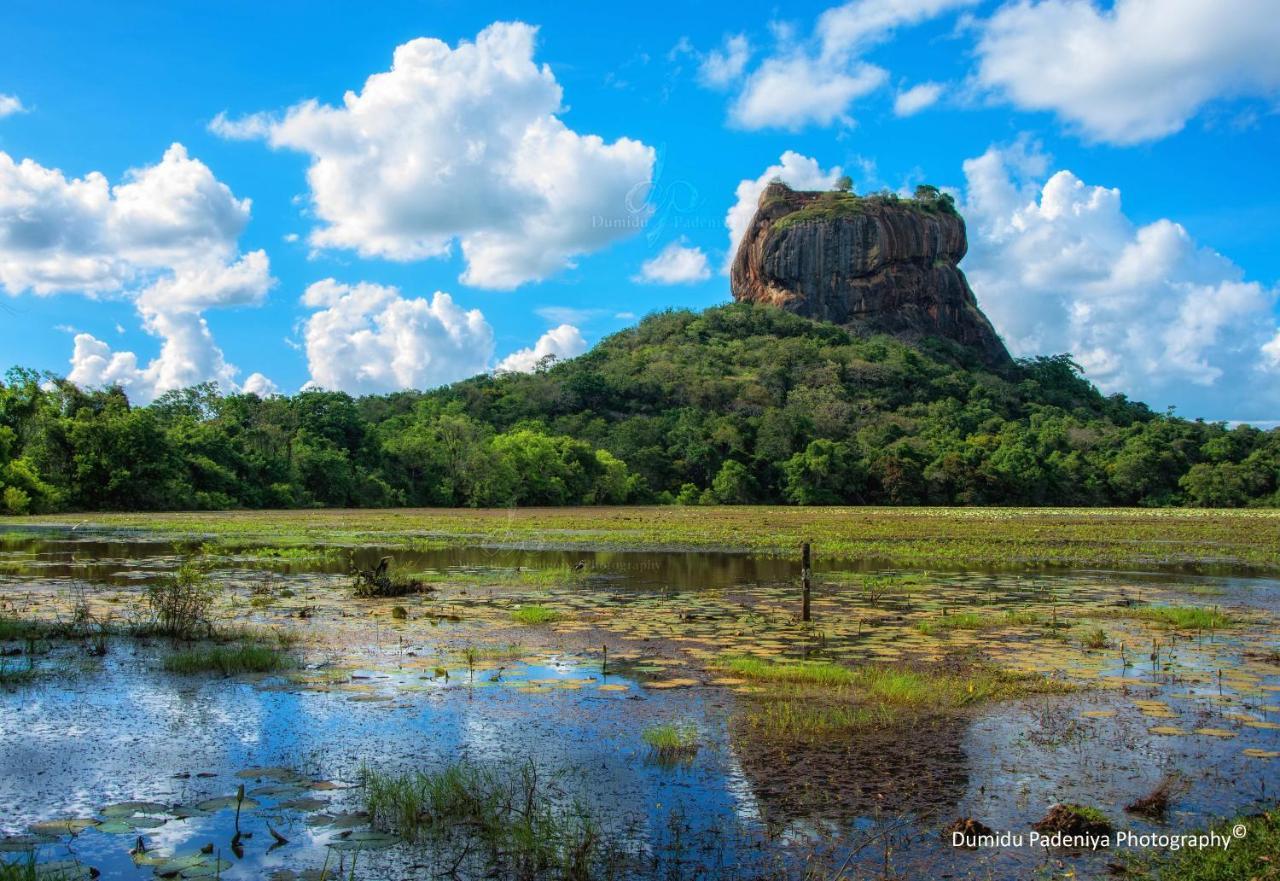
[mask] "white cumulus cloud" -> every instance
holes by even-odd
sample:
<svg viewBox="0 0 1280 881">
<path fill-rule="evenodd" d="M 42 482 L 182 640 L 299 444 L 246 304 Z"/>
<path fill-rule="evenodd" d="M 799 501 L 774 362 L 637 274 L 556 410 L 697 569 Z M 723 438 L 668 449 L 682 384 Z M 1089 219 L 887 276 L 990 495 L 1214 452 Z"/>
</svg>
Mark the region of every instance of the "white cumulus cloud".
<svg viewBox="0 0 1280 881">
<path fill-rule="evenodd" d="M 538 339 L 533 347 L 518 350 L 500 361 L 496 368 L 496 372 L 533 372 L 541 361 L 549 356 L 553 356 L 558 360 L 574 357 L 587 350 L 587 345 L 578 328 L 568 324 L 562 324 L 546 332 Z"/>
<path fill-rule="evenodd" d="M 899 92 L 895 99 L 894 106 L 894 111 L 897 116 L 904 117 L 916 114 L 936 103 L 941 97 L 945 89 L 942 84 L 931 82 L 925 82 Z"/>
<path fill-rule="evenodd" d="M 1273 0 L 1118 0 L 1105 8 L 1089 0 L 1022 0 L 1003 7 L 981 27 L 977 80 L 1023 109 L 1052 111 L 1094 140 L 1126 144 L 1156 139 L 1180 130 L 1203 105 L 1217 98 L 1257 96 L 1273 100 L 1280 90 L 1280 16 Z"/>
<path fill-rule="evenodd" d="M 259 304 L 273 284 L 266 252 L 238 253 L 237 241 L 250 217 L 250 200 L 237 198 L 207 167 L 175 142 L 157 164 L 129 171 L 124 181 L 113 186 L 97 171 L 75 179 L 28 159 L 18 161 L 0 151 L 0 284 L 11 296 L 29 292 L 41 296 L 77 291 L 92 296 L 121 295 L 133 299 L 146 331 L 162 340 L 160 354 L 143 368 L 133 352 L 120 352 L 87 334 L 76 335 L 69 379 L 86 386 L 118 383 L 143 403 L 170 389 L 210 380 L 234 390 L 237 370 L 225 360 L 201 314 L 207 308 Z"/>
<path fill-rule="evenodd" d="M 84 387 L 121 385 L 134 400 L 146 403 L 167 391 L 210 381 L 216 382 L 224 391 L 236 391 L 239 387 L 235 380 L 238 370 L 228 363 L 213 338 L 204 317 L 195 312 L 183 311 L 174 313 L 144 313 L 143 327 L 149 333 L 163 340 L 160 353 L 145 366 L 141 366 L 135 353 L 128 351 L 113 351 L 108 344 L 86 333 L 76 334 L 68 379 Z"/>
<path fill-rule="evenodd" d="M 677 241 L 669 243 L 659 254 L 643 263 L 639 274 L 633 278 L 636 282 L 667 285 L 693 283 L 706 280 L 711 274 L 706 254 L 700 248 Z"/>
<path fill-rule="evenodd" d="M 253 394 L 263 398 L 279 394 L 279 388 L 276 383 L 260 372 L 254 372 L 246 378 L 241 387 L 241 391 L 246 394 Z"/>
<path fill-rule="evenodd" d="M 1261 347 L 1268 366 L 1275 370 L 1280 370 L 1280 330 L 1278 330 L 1275 336 Z"/>
<path fill-rule="evenodd" d="M 698 70 L 698 80 L 704 85 L 711 88 L 726 88 L 740 78 L 750 57 L 751 47 L 747 38 L 743 33 L 726 37 L 723 46 L 712 50 L 702 57 Z"/>
<path fill-rule="evenodd" d="M 840 165 L 824 171 L 817 160 L 792 151 L 785 151 L 777 164 L 769 166 L 758 178 L 741 180 L 735 190 L 735 201 L 726 214 L 725 222 L 729 235 L 729 247 L 725 268 L 726 272 L 758 206 L 760 196 L 768 184 L 776 177 L 796 190 L 830 189 L 842 174 Z"/>
<path fill-rule="evenodd" d="M 877 90 L 888 81 L 888 71 L 863 59 L 864 51 L 892 35 L 898 28 L 915 25 L 955 9 L 973 4 L 977 0 L 854 0 L 821 13 L 808 40 L 795 40 L 790 29 L 780 28 L 776 50 L 749 73 L 742 88 L 730 108 L 730 122 L 745 129 L 778 128 L 797 129 L 809 124 L 849 123 L 851 106 L 857 99 Z"/>
<path fill-rule="evenodd" d="M 993 149 L 964 163 L 967 186 L 964 210 L 969 223 L 970 247 L 964 266 L 980 303 L 1015 355 L 1070 352 L 1105 392 L 1123 392 L 1158 408 L 1173 403 L 1189 416 L 1242 419 L 1274 418 L 1280 405 L 1280 387 L 1261 372 L 1274 364 L 1277 292 L 1245 278 L 1241 268 L 1222 255 L 1195 243 L 1185 228 L 1168 218 L 1138 226 L 1122 211 L 1120 190 L 1087 184 L 1066 169 L 1047 176 L 1047 159 L 1022 145 Z"/>
<path fill-rule="evenodd" d="M 26 109 L 19 98 L 14 95 L 0 93 L 0 119 L 12 115 L 25 112 Z"/>
<path fill-rule="evenodd" d="M 437 291 L 432 298 L 404 297 L 397 288 L 369 283 L 347 285 L 330 278 L 311 284 L 303 294 L 302 303 L 315 310 L 305 321 L 303 333 L 312 386 L 358 394 L 375 394 L 411 388 L 431 388 L 486 371 L 494 350 L 493 331 L 479 309 L 465 310 L 456 304 L 448 293 Z"/>
<path fill-rule="evenodd" d="M 655 157 L 652 147 L 625 137 L 612 142 L 570 129 L 562 120 L 562 90 L 549 67 L 534 62 L 535 27 L 515 22 L 494 24 L 454 47 L 431 37 L 415 39 L 396 47 L 390 70 L 369 76 L 360 91 L 348 91 L 338 106 L 306 100 L 279 116 L 254 115 L 240 120 L 215 119 L 210 128 L 228 138 L 264 138 L 274 147 L 301 151 L 312 157 L 308 176 L 313 212 L 323 223 L 309 235 L 312 246 L 354 250 L 362 256 L 404 261 L 447 256 L 456 239 L 467 263 L 461 281 L 480 287 L 509 289 L 572 266 L 576 257 L 599 249 L 639 229 L 647 215 L 646 199 Z"/>
<path fill-rule="evenodd" d="M 146 281 L 177 267 L 218 265 L 234 257 L 237 240 L 250 216 L 250 200 L 236 198 L 201 161 L 189 157 L 181 143 L 169 146 L 159 164 L 129 171 L 126 182 L 113 186 L 97 171 L 75 179 L 25 158 L 20 162 L 0 151 L 0 284 L 12 294 L 30 291 L 41 295 L 67 291 L 94 293 L 118 291 L 130 283 Z"/>
</svg>

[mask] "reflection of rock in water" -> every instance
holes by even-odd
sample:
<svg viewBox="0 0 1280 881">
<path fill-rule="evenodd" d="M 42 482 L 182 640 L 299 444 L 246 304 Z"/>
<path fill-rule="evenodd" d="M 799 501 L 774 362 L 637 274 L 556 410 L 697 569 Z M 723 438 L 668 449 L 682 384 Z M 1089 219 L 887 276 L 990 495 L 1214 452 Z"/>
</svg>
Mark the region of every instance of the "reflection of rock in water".
<svg viewBox="0 0 1280 881">
<path fill-rule="evenodd" d="M 781 743 L 759 736 L 750 723 L 740 720 L 734 730 L 734 749 L 760 806 L 763 821 L 774 829 L 796 820 L 844 820 L 875 815 L 950 818 L 968 786 L 968 769 L 961 743 L 969 720 L 963 716 L 920 718 L 823 740 Z"/>
</svg>

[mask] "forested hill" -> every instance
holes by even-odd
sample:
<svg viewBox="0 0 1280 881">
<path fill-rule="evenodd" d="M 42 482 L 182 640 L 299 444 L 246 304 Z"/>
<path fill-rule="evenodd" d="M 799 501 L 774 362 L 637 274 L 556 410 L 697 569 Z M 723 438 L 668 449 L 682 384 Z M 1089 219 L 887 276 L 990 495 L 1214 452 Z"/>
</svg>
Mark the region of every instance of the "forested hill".
<svg viewBox="0 0 1280 881">
<path fill-rule="evenodd" d="M 1119 396 L 1105 397 L 1082 379 L 1068 357 L 1040 358 L 995 372 L 967 359 L 963 349 L 939 342 L 916 349 L 888 337 L 865 338 L 766 306 L 737 304 L 696 312 L 658 313 L 600 343 L 589 354 L 527 374 L 481 376 L 426 393 L 413 391 L 354 399 L 342 393 L 308 391 L 289 397 L 221 396 L 208 386 L 169 393 L 148 407 L 133 407 L 119 389 L 89 392 L 35 372 L 13 369 L 0 389 L 0 492 L 7 511 L 325 506 L 613 504 L 622 502 L 853 504 L 1280 505 L 1280 432 L 1176 419 Z"/>
</svg>

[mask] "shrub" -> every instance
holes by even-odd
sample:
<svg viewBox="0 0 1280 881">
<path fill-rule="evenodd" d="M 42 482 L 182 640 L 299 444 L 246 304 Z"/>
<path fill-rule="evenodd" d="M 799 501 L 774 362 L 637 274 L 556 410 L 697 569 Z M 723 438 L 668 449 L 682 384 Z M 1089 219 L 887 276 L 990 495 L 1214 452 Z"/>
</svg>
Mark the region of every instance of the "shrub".
<svg viewBox="0 0 1280 881">
<path fill-rule="evenodd" d="M 20 488 L 15 486 L 4 487 L 3 496 L 3 508 L 6 513 L 18 515 L 27 514 L 30 509 L 31 498 L 29 494 Z"/>
<path fill-rule="evenodd" d="M 174 573 L 147 589 L 146 597 L 151 619 L 147 631 L 180 638 L 190 638 L 202 630 L 207 634 L 212 633 L 212 626 L 208 619 L 208 613 L 217 597 L 217 590 L 203 570 L 193 562 L 183 563 Z"/>
</svg>

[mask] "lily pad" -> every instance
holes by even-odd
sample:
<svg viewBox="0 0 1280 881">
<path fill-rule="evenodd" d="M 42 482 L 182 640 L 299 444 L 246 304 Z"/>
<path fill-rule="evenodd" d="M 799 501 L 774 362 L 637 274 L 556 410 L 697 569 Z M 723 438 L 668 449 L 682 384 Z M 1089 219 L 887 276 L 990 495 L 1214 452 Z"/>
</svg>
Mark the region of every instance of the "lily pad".
<svg viewBox="0 0 1280 881">
<path fill-rule="evenodd" d="M 157 864 L 153 872 L 159 877 L 166 878 L 179 877 L 186 878 L 209 877 L 214 876 L 231 867 L 231 863 L 212 854 L 195 853 L 172 857 Z"/>
<path fill-rule="evenodd" d="M 272 784 L 258 787 L 250 791 L 251 795 L 255 796 L 279 798 L 280 797 L 292 797 L 302 794 L 305 790 L 297 786 L 285 784 Z"/>
<path fill-rule="evenodd" d="M 154 829 L 163 826 L 168 820 L 162 817 L 135 816 L 124 819 L 129 825 L 136 829 Z"/>
<path fill-rule="evenodd" d="M 204 816 L 208 815 L 209 811 L 205 811 L 193 805 L 177 805 L 172 808 L 171 812 L 174 817 L 178 819 L 185 819 Z"/>
<path fill-rule="evenodd" d="M 95 827 L 95 831 L 105 834 L 129 834 L 136 831 L 136 827 L 126 819 L 110 819 L 101 823 Z"/>
<path fill-rule="evenodd" d="M 394 835 L 373 830 L 357 830 L 343 835 L 329 844 L 332 849 L 345 852 L 369 850 L 378 850 L 388 848 L 400 843 L 402 839 Z"/>
<path fill-rule="evenodd" d="M 0 851 L 9 853 L 30 851 L 42 845 L 57 842 L 57 837 L 40 834 L 28 834 L 11 836 L 0 838 Z"/>
<path fill-rule="evenodd" d="M 61 818 L 37 822 L 29 826 L 30 831 L 39 835 L 62 835 L 66 834 L 75 835 L 87 828 L 98 825 L 99 820 L 92 818 L 76 818 Z"/>
<path fill-rule="evenodd" d="M 304 812 L 308 812 L 320 810 L 328 806 L 328 800 L 312 797 L 301 797 L 278 803 L 277 807 L 290 810 L 294 810 Z"/>
<path fill-rule="evenodd" d="M 235 776 L 244 779 L 271 779 L 281 782 L 291 782 L 301 780 L 301 775 L 292 769 L 281 767 L 250 767 L 237 772 Z"/>
<path fill-rule="evenodd" d="M 160 803 L 141 801 L 127 801 L 106 806 L 100 810 L 101 816 L 109 818 L 116 818 L 127 817 L 137 814 L 169 814 L 169 806 Z"/>
<path fill-rule="evenodd" d="M 259 802 L 247 797 L 239 801 L 235 795 L 207 799 L 194 805 L 198 810 L 206 812 L 215 812 L 229 808 L 234 809 L 239 804 L 242 811 L 257 809 Z"/>
<path fill-rule="evenodd" d="M 349 788 L 342 784 L 334 781 L 324 780 L 315 780 L 307 784 L 307 788 L 314 790 L 319 790 L 323 791 Z"/>
<path fill-rule="evenodd" d="M 210 856 L 206 862 L 185 869 L 180 872 L 180 877 L 185 879 L 192 878 L 214 877 L 219 876 L 221 872 L 231 868 L 232 863 L 226 859 L 220 860 Z"/>
<path fill-rule="evenodd" d="M 367 813 L 363 812 L 332 814 L 314 814 L 306 819 L 306 824 L 313 826 L 321 825 L 330 826 L 339 829 L 353 829 L 367 824 L 369 818 Z"/>
</svg>

